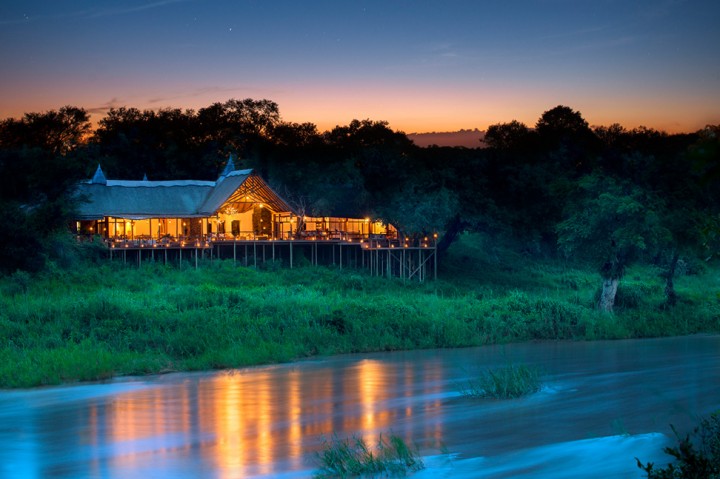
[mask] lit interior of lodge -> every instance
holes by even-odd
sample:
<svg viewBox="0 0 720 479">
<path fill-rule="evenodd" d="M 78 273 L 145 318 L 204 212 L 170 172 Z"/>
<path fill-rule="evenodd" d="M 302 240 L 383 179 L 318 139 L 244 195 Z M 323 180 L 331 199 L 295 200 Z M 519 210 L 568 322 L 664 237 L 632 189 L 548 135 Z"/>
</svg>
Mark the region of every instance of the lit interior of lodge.
<svg viewBox="0 0 720 479">
<path fill-rule="evenodd" d="M 75 231 L 78 235 L 87 236 L 98 235 L 109 241 L 147 242 L 151 244 L 184 241 L 188 242 L 201 241 L 295 239 L 320 240 L 338 240 L 379 238 L 395 238 L 396 233 L 394 228 L 381 222 L 367 219 L 324 217 L 303 217 L 302 221 L 293 214 L 273 212 L 262 203 L 257 203 L 245 212 L 220 212 L 213 217 L 197 218 L 142 218 L 136 219 L 108 216 L 98 220 L 82 220 L 75 223 Z M 268 211 L 267 215 L 256 213 L 263 210 Z M 298 234 L 298 224 L 301 230 Z"/>
<path fill-rule="evenodd" d="M 80 185 L 80 194 L 89 200 L 81 206 L 80 216 L 73 226 L 79 236 L 100 236 L 108 241 L 156 244 L 234 240 L 283 240 L 296 239 L 319 240 L 343 240 L 379 238 L 397 238 L 397 231 L 392 226 L 369 218 L 354 218 L 327 216 L 313 217 L 300 214 L 278 195 L 257 175 L 250 170 L 234 170 L 231 161 L 217 182 L 185 180 L 181 181 L 147 181 L 107 180 L 99 167 L 93 179 Z"/>
</svg>

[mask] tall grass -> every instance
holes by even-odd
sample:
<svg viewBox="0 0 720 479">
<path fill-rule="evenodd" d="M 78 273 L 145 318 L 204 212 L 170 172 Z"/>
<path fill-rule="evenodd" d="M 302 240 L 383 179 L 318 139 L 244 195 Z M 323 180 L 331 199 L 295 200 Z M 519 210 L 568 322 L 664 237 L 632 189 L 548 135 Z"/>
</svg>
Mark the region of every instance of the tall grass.
<svg viewBox="0 0 720 479">
<path fill-rule="evenodd" d="M 469 380 L 466 384 L 461 386 L 461 392 L 464 396 L 476 398 L 509 399 L 518 398 L 539 391 L 541 387 L 541 379 L 539 369 L 530 366 L 510 364 L 506 366 L 487 370 L 476 379 Z"/>
<path fill-rule="evenodd" d="M 313 477 L 318 478 L 378 477 L 403 476 L 410 472 L 414 472 L 424 468 L 424 464 L 416 449 L 410 447 L 403 439 L 391 433 L 389 436 L 380 435 L 377 444 L 372 449 L 362 437 L 355 436 L 351 438 L 341 439 L 335 438 L 331 441 L 325 440 L 322 449 L 317 455 L 319 469 Z"/>
<path fill-rule="evenodd" d="M 118 263 L 80 264 L 68 269 L 50 265 L 43 273 L 32 276 L 20 273 L 0 279 L 0 387 L 21 387 L 162 371 L 225 368 L 291 360 L 314 355 L 405 349 L 459 347 L 530 340 L 627 338 L 720 331 L 719 271 L 710 268 L 703 277 L 683 276 L 675 281 L 680 301 L 674 309 L 663 308 L 663 280 L 650 268 L 631 270 L 619 293 L 626 298 L 611 317 L 597 312 L 593 304 L 599 281 L 594 272 L 554 262 L 532 261 L 513 254 L 488 257 L 466 240 L 451 249 L 439 281 L 422 284 L 372 277 L 361 271 L 308 266 L 294 269 L 256 269 L 233 266 L 232 261 L 205 262 L 198 270 L 145 262 L 141 267 L 124 267 Z"/>
</svg>

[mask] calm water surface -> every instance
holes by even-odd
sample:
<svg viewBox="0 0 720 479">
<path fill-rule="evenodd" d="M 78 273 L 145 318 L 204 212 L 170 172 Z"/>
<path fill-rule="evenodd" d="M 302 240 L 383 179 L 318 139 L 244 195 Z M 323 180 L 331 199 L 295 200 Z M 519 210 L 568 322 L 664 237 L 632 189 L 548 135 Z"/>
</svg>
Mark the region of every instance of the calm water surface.
<svg viewBox="0 0 720 479">
<path fill-rule="evenodd" d="M 359 434 L 373 441 L 378 434 L 390 431 L 418 445 L 428 467 L 414 478 L 452 477 L 505 478 L 514 477 L 643 477 L 633 458 L 666 462 L 662 447 L 672 443 L 669 424 L 688 432 L 700 416 L 720 408 L 720 335 L 676 338 L 583 343 L 547 342 L 464 349 L 353 355 L 276 366 L 207 373 L 128 378 L 107 383 L 0 392 L 0 476 L 9 478 L 168 477 L 176 478 L 309 477 L 316 468 L 314 455 L 325 437 Z M 510 401 L 470 400 L 459 395 L 458 384 L 486 369 L 510 362 L 537 365 L 544 371 L 545 388 L 530 397 Z"/>
</svg>

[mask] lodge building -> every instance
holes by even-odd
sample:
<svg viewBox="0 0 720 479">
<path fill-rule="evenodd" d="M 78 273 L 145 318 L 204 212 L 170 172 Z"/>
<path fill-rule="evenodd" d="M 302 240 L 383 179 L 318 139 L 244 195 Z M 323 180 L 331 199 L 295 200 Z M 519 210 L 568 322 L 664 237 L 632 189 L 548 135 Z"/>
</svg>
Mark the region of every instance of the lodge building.
<svg viewBox="0 0 720 479">
<path fill-rule="evenodd" d="M 72 229 L 80 240 L 101 237 L 110 250 L 110 258 L 121 256 L 139 263 L 148 258 L 178 259 L 182 263 L 184 250 L 186 260 L 194 258 L 197 267 L 198 257 L 229 257 L 257 265 L 259 261 L 284 259 L 293 267 L 293 247 L 314 264 L 327 263 L 363 266 L 380 275 L 424 278 L 430 258 L 436 264 L 434 241 L 427 238 L 411 240 L 406 237 L 399 239 L 397 230 L 391 225 L 366 217 L 310 216 L 294 208 L 251 169 L 236 170 L 231 157 L 217 181 L 182 180 L 166 181 L 150 181 L 108 180 L 99 165 L 92 179 L 80 183 L 76 189 L 81 201 Z M 411 252 L 417 250 L 418 256 L 412 256 Z"/>
<path fill-rule="evenodd" d="M 235 170 L 231 158 L 217 181 L 180 180 L 172 181 L 149 181 L 107 180 L 99 165 L 93 178 L 80 184 L 77 191 L 85 201 L 80 206 L 74 229 L 78 235 L 98 235 L 109 241 L 158 242 L 291 239 L 365 239 L 381 237 L 390 238 L 397 236 L 394 227 L 367 218 L 315 217 L 302 215 L 277 194 L 253 170 Z"/>
</svg>

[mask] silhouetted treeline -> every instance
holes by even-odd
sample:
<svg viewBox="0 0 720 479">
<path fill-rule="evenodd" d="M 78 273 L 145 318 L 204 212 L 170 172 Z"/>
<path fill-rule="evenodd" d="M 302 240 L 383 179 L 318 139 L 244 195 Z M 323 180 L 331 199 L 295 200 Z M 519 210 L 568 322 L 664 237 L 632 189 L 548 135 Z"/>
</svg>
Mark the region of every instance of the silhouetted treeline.
<svg viewBox="0 0 720 479">
<path fill-rule="evenodd" d="M 63 227 L 73 208 L 72 184 L 90 176 L 99 163 L 111 179 L 216 179 L 231 153 L 239 157 L 238 168 L 255 168 L 277 191 L 315 215 L 369 215 L 390 222 L 407 232 L 441 231 L 443 248 L 462 230 L 481 230 L 518 241 L 528 254 L 561 254 L 595 260 L 605 280 L 619 280 L 626 266 L 638 258 L 666 261 L 669 270 L 682 254 L 711 255 L 718 233 L 720 162 L 719 158 L 720 126 L 710 126 L 696 133 L 671 135 L 648 128 L 628 130 L 619 125 L 591 128 L 580 113 L 562 105 L 544 112 L 532 127 L 516 121 L 490 126 L 479 148 L 417 147 L 403 133 L 392 130 L 384 121 L 361 120 L 320 133 L 312 123 L 288 123 L 281 120 L 278 105 L 271 101 L 246 99 L 216 103 L 198 110 L 165 109 L 157 111 L 120 108 L 110 110 L 92 132 L 87 111 L 73 107 L 0 121 L 0 218 L 13 237 L 35 247 Z M 43 261 L 28 261 L 13 248 L 28 249 L 3 239 L 0 248 L 1 269 L 34 268 Z"/>
</svg>

